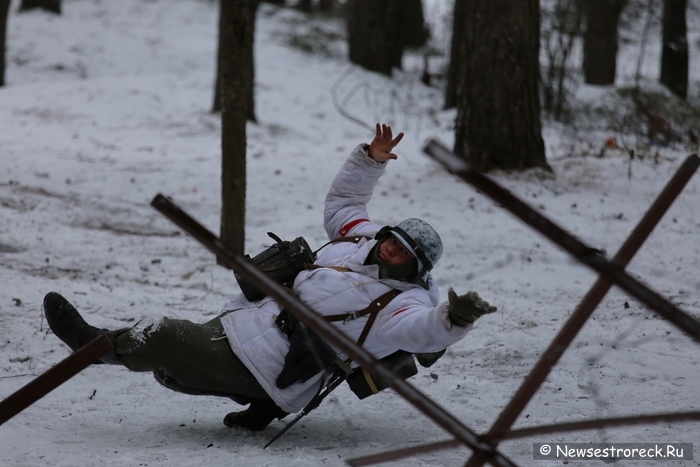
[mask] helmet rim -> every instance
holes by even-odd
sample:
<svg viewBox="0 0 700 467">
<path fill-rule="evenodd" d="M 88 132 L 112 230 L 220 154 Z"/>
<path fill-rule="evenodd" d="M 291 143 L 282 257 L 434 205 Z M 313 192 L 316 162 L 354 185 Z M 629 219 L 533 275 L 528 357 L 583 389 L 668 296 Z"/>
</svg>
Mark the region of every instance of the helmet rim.
<svg viewBox="0 0 700 467">
<path fill-rule="evenodd" d="M 426 222 L 420 219 L 414 218 L 410 218 L 401 222 L 397 225 L 387 230 L 411 251 L 418 262 L 418 275 L 424 280 L 440 259 L 443 250 L 442 241 L 435 229 Z"/>
</svg>

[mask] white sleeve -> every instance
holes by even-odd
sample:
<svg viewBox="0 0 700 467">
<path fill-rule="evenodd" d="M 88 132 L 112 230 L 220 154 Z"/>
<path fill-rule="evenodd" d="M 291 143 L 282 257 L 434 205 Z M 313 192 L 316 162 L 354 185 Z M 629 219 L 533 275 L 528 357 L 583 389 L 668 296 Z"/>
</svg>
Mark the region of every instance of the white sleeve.
<svg viewBox="0 0 700 467">
<path fill-rule="evenodd" d="M 473 328 L 472 324 L 464 327 L 453 325 L 447 316 L 447 302 L 431 307 L 421 301 L 410 299 L 403 301 L 397 309 L 392 309 L 380 315 L 374 325 L 377 339 L 388 344 L 409 352 L 435 352 L 446 348 L 460 340 Z"/>
<path fill-rule="evenodd" d="M 345 162 L 336 176 L 326 197 L 324 213 L 324 225 L 329 239 L 350 235 L 367 234 L 372 234 L 378 231 L 381 227 L 371 222 L 367 209 L 367 205 L 372 196 L 375 185 L 384 172 L 386 164 L 374 161 L 368 154 L 368 144 L 361 144 L 355 148 Z"/>
</svg>

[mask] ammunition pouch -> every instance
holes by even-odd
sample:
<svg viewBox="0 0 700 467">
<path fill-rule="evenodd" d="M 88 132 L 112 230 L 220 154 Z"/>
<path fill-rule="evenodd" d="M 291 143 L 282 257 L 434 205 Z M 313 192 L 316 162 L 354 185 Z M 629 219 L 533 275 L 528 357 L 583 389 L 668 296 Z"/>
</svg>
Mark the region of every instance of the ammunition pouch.
<svg viewBox="0 0 700 467">
<path fill-rule="evenodd" d="M 276 381 L 276 387 L 284 389 L 297 382 L 304 382 L 320 372 L 330 369 L 336 362 L 336 354 L 333 350 L 325 341 L 286 310 L 282 310 L 275 322 L 279 329 L 289 338 L 290 348 L 286 356 L 283 369 Z"/>
<path fill-rule="evenodd" d="M 375 378 L 369 373 L 360 367 L 357 367 L 347 378 L 347 382 L 350 388 L 360 400 L 377 393 L 390 386 L 387 380 L 380 378 Z M 379 360 L 380 362 L 402 379 L 407 379 L 417 374 L 418 370 L 414 360 L 413 354 L 400 350 Z"/>
<path fill-rule="evenodd" d="M 291 288 L 296 277 L 304 268 L 304 264 L 313 264 L 317 257 L 303 237 L 299 237 L 292 241 L 284 241 L 269 231 L 267 235 L 277 242 L 251 259 L 253 263 L 261 269 L 277 282 L 282 285 Z M 246 281 L 243 277 L 234 271 L 234 275 L 245 297 L 250 301 L 256 301 L 265 297 L 265 293 Z M 249 255 L 245 256 L 250 259 Z"/>
</svg>

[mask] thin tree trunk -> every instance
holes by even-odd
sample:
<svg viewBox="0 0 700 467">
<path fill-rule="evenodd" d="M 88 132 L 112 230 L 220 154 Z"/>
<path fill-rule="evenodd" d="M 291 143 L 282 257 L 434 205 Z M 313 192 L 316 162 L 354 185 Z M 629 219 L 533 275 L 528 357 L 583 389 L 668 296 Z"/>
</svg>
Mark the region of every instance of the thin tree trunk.
<svg viewBox="0 0 700 467">
<path fill-rule="evenodd" d="M 250 69 L 252 65 L 253 44 L 254 0 L 222 0 L 220 4 L 222 47 L 221 76 L 222 154 L 222 210 L 220 232 L 221 239 L 239 251 L 244 251 L 245 229 L 246 173 L 246 127 L 251 90 Z"/>
<path fill-rule="evenodd" d="M 221 66 L 223 48 L 221 43 L 222 41 L 222 25 L 221 23 L 222 19 L 220 14 L 219 23 L 219 39 L 217 53 L 216 75 L 214 89 L 214 95 L 212 107 L 212 113 L 217 113 L 221 111 L 221 74 L 222 64 Z M 254 55 L 251 50 L 251 65 L 249 70 L 250 90 L 251 90 L 249 98 L 248 113 L 247 117 L 249 121 L 257 123 L 255 108 L 255 72 Z M 253 18 L 257 12 L 258 0 L 253 0 Z M 254 22 L 252 26 L 253 30 L 253 39 L 255 34 L 255 26 Z M 251 42 L 251 48 L 254 46 Z"/>
<path fill-rule="evenodd" d="M 616 71 L 616 59 L 618 48 L 618 25 L 620 16 L 627 0 L 587 0 L 587 26 L 584 36 L 583 59 L 584 79 L 587 84 L 602 85 L 609 85 L 614 84 Z"/>
<path fill-rule="evenodd" d="M 297 8 L 301 11 L 306 13 L 310 13 L 313 9 L 311 0 L 299 0 L 297 4 Z"/>
<path fill-rule="evenodd" d="M 401 69 L 403 49 L 403 42 L 400 35 L 401 27 L 399 10 L 401 6 L 400 0 L 348 0 L 346 4 L 349 58 L 351 62 L 370 70 L 390 76 L 394 67 Z"/>
<path fill-rule="evenodd" d="M 450 60 L 448 68 L 444 108 L 449 109 L 457 106 L 458 98 L 458 86 L 463 74 L 463 62 L 460 57 L 464 55 L 459 49 L 465 42 L 465 36 L 467 32 L 464 26 L 466 10 L 467 0 L 455 0 L 453 15 L 453 23 L 451 45 L 450 56 Z"/>
<path fill-rule="evenodd" d="M 662 51 L 660 81 L 673 93 L 685 99 L 687 95 L 688 81 L 688 48 L 686 18 L 686 12 L 687 4 L 686 0 L 665 0 L 663 16 Z"/>
<path fill-rule="evenodd" d="M 5 87 L 5 76 L 6 54 L 6 36 L 8 16 L 11 0 L 0 0 L 0 87 Z"/>
<path fill-rule="evenodd" d="M 401 15 L 401 27 L 403 42 L 403 46 L 409 48 L 417 48 L 425 45 L 429 37 L 429 31 L 425 21 L 423 10 L 423 5 L 422 0 L 403 0 L 399 12 Z"/>
<path fill-rule="evenodd" d="M 319 3 L 319 11 L 326 12 L 330 12 L 336 9 L 336 0 L 320 0 Z"/>
</svg>

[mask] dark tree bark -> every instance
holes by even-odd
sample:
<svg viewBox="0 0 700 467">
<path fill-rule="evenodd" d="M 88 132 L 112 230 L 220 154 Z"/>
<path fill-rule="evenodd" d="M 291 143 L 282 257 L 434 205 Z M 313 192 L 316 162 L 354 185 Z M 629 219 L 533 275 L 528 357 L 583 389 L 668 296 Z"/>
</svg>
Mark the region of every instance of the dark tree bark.
<svg viewBox="0 0 700 467">
<path fill-rule="evenodd" d="M 61 11 L 61 0 L 22 0 L 18 11 L 25 11 L 38 8 L 60 15 Z"/>
<path fill-rule="evenodd" d="M 477 170 L 486 171 L 493 169 L 522 170 L 534 167 L 541 167 L 550 170 L 545 158 L 545 150 L 541 132 L 540 105 L 538 95 L 539 67 L 539 43 L 540 19 L 539 0 L 471 0 L 466 4 L 464 22 L 464 43 L 459 46 L 460 58 L 464 63 L 463 75 L 458 88 L 459 97 L 456 122 L 455 153 L 462 156 Z"/>
<path fill-rule="evenodd" d="M 251 89 L 250 75 L 253 64 L 253 35 L 255 16 L 255 0 L 222 0 L 220 4 L 221 26 L 221 86 L 222 156 L 222 208 L 220 234 L 222 240 L 240 252 L 244 251 L 245 229 L 246 173 L 246 125 L 248 118 Z"/>
<path fill-rule="evenodd" d="M 312 12 L 312 1 L 310 0 L 299 0 L 297 6 L 298 9 L 303 12 L 308 13 Z"/>
<path fill-rule="evenodd" d="M 618 25 L 621 13 L 628 0 L 587 0 L 586 5 L 586 30 L 584 36 L 583 59 L 584 79 L 587 84 L 602 85 L 610 85 L 615 83 L 616 59 L 618 48 Z"/>
<path fill-rule="evenodd" d="M 687 95 L 688 81 L 688 43 L 687 38 L 686 15 L 687 4 L 686 0 L 665 0 L 664 4 L 663 17 L 662 50 L 660 80 L 671 92 L 685 99 Z"/>
<path fill-rule="evenodd" d="M 464 54 L 459 48 L 465 43 L 467 31 L 465 25 L 466 10 L 467 0 L 455 0 L 453 15 L 453 24 L 449 65 L 448 67 L 444 109 L 449 109 L 457 106 L 458 96 L 457 90 L 460 79 L 463 75 L 463 61 L 461 58 Z"/>
<path fill-rule="evenodd" d="M 11 0 L 0 0 L 0 87 L 5 87 L 5 75 L 6 53 L 6 39 L 7 23 Z"/>
<path fill-rule="evenodd" d="M 400 0 L 348 0 L 346 4 L 346 12 L 350 61 L 367 69 L 390 76 L 393 68 L 401 68 L 403 49 L 403 43 L 400 32 L 400 14 L 399 10 L 403 4 Z"/>
<path fill-rule="evenodd" d="M 329 12 L 334 11 L 337 5 L 336 4 L 336 0 L 319 0 L 319 11 L 325 12 Z"/>
<path fill-rule="evenodd" d="M 214 96 L 212 108 L 212 112 L 216 113 L 221 111 L 221 81 L 222 59 L 223 48 L 222 43 L 223 38 L 222 33 L 222 18 L 220 14 L 217 59 L 216 76 L 214 90 Z M 254 67 L 254 55 L 252 51 L 254 40 L 250 44 L 251 49 L 250 53 L 251 59 L 251 65 L 248 71 L 249 87 L 251 91 L 249 96 L 248 111 L 247 117 L 250 122 L 257 122 L 255 111 L 254 86 L 255 82 Z M 253 10 L 252 14 L 254 19 L 257 10 L 258 0 L 252 0 L 252 6 Z M 255 21 L 253 18 L 252 33 L 254 39 L 255 29 Z"/>
<path fill-rule="evenodd" d="M 399 12 L 401 16 L 399 22 L 402 31 L 403 45 L 408 48 L 417 48 L 425 45 L 429 37 L 429 30 L 425 21 L 422 0 L 404 0 L 401 5 Z"/>
</svg>

